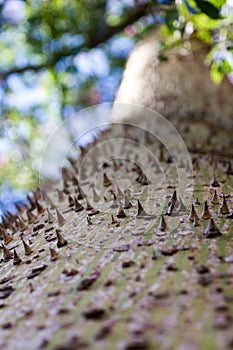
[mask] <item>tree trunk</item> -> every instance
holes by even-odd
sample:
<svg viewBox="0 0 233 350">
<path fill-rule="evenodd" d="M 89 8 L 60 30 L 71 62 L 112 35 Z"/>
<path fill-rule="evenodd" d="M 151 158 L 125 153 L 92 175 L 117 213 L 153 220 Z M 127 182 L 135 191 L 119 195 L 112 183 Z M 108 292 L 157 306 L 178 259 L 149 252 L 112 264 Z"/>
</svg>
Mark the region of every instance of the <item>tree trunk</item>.
<svg viewBox="0 0 233 350">
<path fill-rule="evenodd" d="M 233 344 L 232 331 L 232 237 L 233 233 L 232 214 L 233 201 L 232 192 L 232 157 L 231 130 L 226 128 L 232 126 L 231 94 L 232 88 L 226 80 L 218 88 L 209 82 L 209 71 L 202 63 L 206 48 L 198 44 L 194 53 L 185 56 L 172 52 L 169 56 L 169 63 L 159 63 L 156 57 L 156 40 L 153 34 L 140 44 L 130 58 L 116 101 L 146 105 L 152 107 L 171 119 L 184 138 L 186 145 L 172 125 L 160 115 L 142 107 L 120 104 L 114 104 L 113 114 L 118 121 L 127 117 L 130 123 L 116 124 L 108 131 L 103 132 L 92 144 L 82 151 L 82 157 L 78 159 L 69 158 L 71 166 L 63 169 L 63 187 L 57 192 L 58 184 L 48 186 L 30 196 L 27 208 L 18 208 L 18 216 L 9 215 L 1 225 L 2 257 L 0 264 L 0 349 L 30 349 L 74 350 L 83 348 L 94 349 L 191 349 L 231 349 Z M 213 123 L 219 127 L 213 129 Z"/>
<path fill-rule="evenodd" d="M 205 63 L 205 59 L 209 49 L 206 45 L 196 40 L 192 40 L 186 44 L 174 47 L 165 52 L 168 62 L 158 60 L 158 46 L 161 38 L 156 29 L 139 43 L 129 59 L 124 73 L 122 82 L 116 98 L 116 102 L 137 104 L 149 107 L 160 113 L 171 120 L 179 118 L 193 120 L 205 120 L 214 125 L 219 125 L 224 128 L 233 128 L 233 87 L 225 76 L 221 85 L 214 85 L 210 79 L 210 69 Z"/>
</svg>

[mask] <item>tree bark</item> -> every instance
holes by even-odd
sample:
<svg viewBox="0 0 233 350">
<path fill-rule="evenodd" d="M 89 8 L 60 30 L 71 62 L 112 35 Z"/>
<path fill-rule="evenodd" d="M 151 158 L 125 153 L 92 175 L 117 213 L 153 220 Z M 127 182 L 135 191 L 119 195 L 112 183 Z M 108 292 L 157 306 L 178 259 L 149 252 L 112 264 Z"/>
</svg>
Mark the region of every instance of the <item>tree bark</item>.
<svg viewBox="0 0 233 350">
<path fill-rule="evenodd" d="M 46 191 L 35 191 L 26 208 L 19 208 L 16 216 L 9 215 L 0 226 L 2 258 L 0 262 L 0 325 L 1 329 L 0 348 L 5 350 L 18 349 L 117 349 L 231 349 L 233 344 L 232 331 L 232 249 L 233 215 L 232 180 L 233 172 L 229 157 L 230 147 L 223 149 L 232 137 L 231 132 L 227 133 L 226 126 L 232 122 L 228 98 L 232 88 L 226 80 L 220 87 L 213 86 L 207 79 L 209 71 L 202 64 L 202 46 L 199 53 L 183 56 L 176 53 L 171 54 L 169 63 L 159 63 L 155 55 L 154 42 L 152 38 L 141 43 L 130 58 L 116 101 L 148 105 L 159 110 L 173 120 L 185 126 L 184 133 L 193 163 L 194 171 L 187 170 L 183 157 L 177 167 L 166 146 L 161 148 L 161 144 L 145 129 L 117 123 L 109 130 L 104 132 L 87 148 L 82 150 L 82 159 L 70 159 L 71 167 L 63 169 L 63 188 L 57 191 L 59 184 L 47 186 Z M 144 108 L 128 108 L 128 117 L 133 121 L 138 115 L 149 128 Z M 188 183 L 181 195 L 178 184 L 179 178 L 175 172 L 186 172 Z M 206 117 L 208 128 L 196 127 L 192 118 L 200 119 Z M 119 118 L 126 116 L 127 105 L 115 105 Z M 218 126 L 219 136 L 212 132 L 212 117 L 215 110 L 214 121 Z M 156 132 L 159 126 L 152 122 L 150 132 Z M 219 153 L 212 153 L 212 147 L 218 148 Z M 160 169 L 156 166 L 158 158 L 160 163 Z M 83 172 L 83 179 L 78 176 Z"/>
<path fill-rule="evenodd" d="M 164 53 L 169 61 L 160 61 L 158 57 L 158 47 L 161 37 L 158 30 L 154 30 L 146 38 L 139 42 L 128 61 L 118 93 L 115 101 L 143 105 L 153 109 L 172 120 L 179 118 L 186 119 L 204 120 L 216 125 L 220 125 L 225 128 L 233 128 L 233 99 L 231 98 L 233 93 L 233 87 L 225 76 L 220 85 L 214 85 L 210 79 L 210 69 L 204 61 L 210 47 L 194 39 L 184 45 L 179 45 L 170 49 Z"/>
</svg>

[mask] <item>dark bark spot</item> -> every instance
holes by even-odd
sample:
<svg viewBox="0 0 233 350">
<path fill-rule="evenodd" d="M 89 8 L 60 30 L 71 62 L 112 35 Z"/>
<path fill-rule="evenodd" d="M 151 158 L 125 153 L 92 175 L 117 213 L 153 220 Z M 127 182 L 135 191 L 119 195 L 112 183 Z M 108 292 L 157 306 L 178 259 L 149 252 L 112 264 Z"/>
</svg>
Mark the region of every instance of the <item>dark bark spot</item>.
<svg viewBox="0 0 233 350">
<path fill-rule="evenodd" d="M 104 338 L 110 333 L 110 329 L 108 328 L 102 327 L 104 328 L 100 328 L 100 330 L 96 333 L 95 338 L 96 340 L 100 340 Z"/>
<path fill-rule="evenodd" d="M 126 268 L 131 267 L 135 265 L 135 262 L 131 260 L 132 261 L 124 261 L 122 264 L 122 268 Z"/>
<path fill-rule="evenodd" d="M 50 297 L 59 296 L 61 292 L 59 291 L 61 290 L 53 290 L 55 291 L 48 292 L 47 296 Z"/>
<path fill-rule="evenodd" d="M 139 275 L 138 274 L 135 278 L 136 283 L 137 282 L 141 281 L 141 276 Z"/>
<path fill-rule="evenodd" d="M 8 282 L 14 278 L 16 276 L 12 275 L 11 276 L 3 278 L 0 280 L 0 285 L 3 284 L 7 283 Z"/>
<path fill-rule="evenodd" d="M 53 234 L 46 235 L 45 238 L 46 241 L 49 242 L 53 241 L 57 239 L 57 237 L 55 233 L 51 233 Z"/>
<path fill-rule="evenodd" d="M 101 319 L 105 314 L 105 310 L 103 308 L 93 307 L 94 308 L 89 308 L 83 312 L 83 316 L 87 319 L 92 319 L 96 320 L 97 319 Z"/>
<path fill-rule="evenodd" d="M 144 337 L 138 336 L 134 338 L 133 338 L 126 343 L 123 349 L 126 350 L 145 350 L 150 348 L 149 343 Z"/>
<path fill-rule="evenodd" d="M 183 290 L 180 290 L 178 294 L 183 295 L 188 295 L 189 294 L 187 290 L 185 289 L 181 289 Z"/>
<path fill-rule="evenodd" d="M 25 260 L 25 264 L 31 264 L 32 261 L 31 260 L 27 260 L 26 262 Z"/>
<path fill-rule="evenodd" d="M 129 250 L 130 249 L 130 245 L 128 244 L 124 245 L 123 245 L 116 247 L 113 248 L 113 251 L 118 252 L 124 252 Z"/>
<path fill-rule="evenodd" d="M 87 216 L 93 216 L 98 214 L 99 212 L 99 210 L 93 210 L 87 214 L 89 215 Z"/>
<path fill-rule="evenodd" d="M 77 288 L 78 291 L 86 290 L 96 281 L 99 276 L 99 274 L 95 273 L 97 274 L 94 274 L 85 279 L 82 280 L 79 284 Z"/>
<path fill-rule="evenodd" d="M 74 276 L 78 274 L 78 271 L 74 269 L 69 270 L 65 269 L 64 269 L 62 273 L 66 275 L 64 276 L 71 277 L 69 276 Z"/>
<path fill-rule="evenodd" d="M 78 336 L 72 336 L 70 340 L 65 343 L 61 345 L 55 346 L 57 347 L 52 348 L 52 350 L 75 350 L 83 348 L 88 346 L 88 342 L 79 338 Z"/>
<path fill-rule="evenodd" d="M 44 349 L 49 343 L 50 342 L 46 339 L 43 339 L 39 346 L 39 349 Z"/>
<path fill-rule="evenodd" d="M 34 313 L 34 311 L 32 310 L 25 310 L 24 312 L 24 316 L 27 317 L 31 317 Z"/>
<path fill-rule="evenodd" d="M 5 286 L 1 288 L 0 289 L 0 299 L 4 299 L 10 296 L 11 294 L 15 289 L 11 286 Z"/>
<path fill-rule="evenodd" d="M 171 264 L 173 263 L 169 264 L 166 266 L 166 270 L 169 271 L 174 271 L 172 272 L 178 271 L 178 268 L 174 265 L 176 264 Z"/>
<path fill-rule="evenodd" d="M 173 247 L 162 247 L 164 248 L 160 248 L 159 250 L 161 254 L 167 256 L 171 256 L 175 254 L 179 251 L 177 248 Z"/>
<path fill-rule="evenodd" d="M 2 329 L 7 329 L 5 330 L 13 328 L 13 324 L 11 322 L 7 322 L 3 324 L 2 325 Z"/>
<path fill-rule="evenodd" d="M 108 287 L 114 285 L 114 282 L 111 280 L 107 280 L 104 285 L 106 287 Z"/>
<path fill-rule="evenodd" d="M 36 232 L 42 229 L 43 227 L 44 229 L 44 224 L 40 224 L 34 227 L 33 228 L 33 232 Z"/>
<path fill-rule="evenodd" d="M 195 266 L 196 270 L 199 274 L 203 274 L 211 272 L 210 271 L 208 267 L 202 264 L 199 264 Z"/>
<path fill-rule="evenodd" d="M 200 286 L 205 287 L 209 285 L 213 282 L 213 277 L 210 275 L 204 275 L 206 276 L 199 277 L 197 281 L 199 285 L 202 285 Z"/>
<path fill-rule="evenodd" d="M 48 228 L 43 232 L 47 233 L 54 229 L 54 227 L 52 226 Z"/>
<path fill-rule="evenodd" d="M 187 258 L 189 260 L 194 260 L 196 258 L 192 255 L 188 255 Z"/>
<path fill-rule="evenodd" d="M 159 293 L 153 292 L 149 292 L 148 295 L 152 296 L 157 299 L 160 300 L 168 299 L 170 297 L 170 293 L 168 292 L 157 292 Z"/>
<path fill-rule="evenodd" d="M 58 315 L 66 314 L 70 312 L 70 310 L 66 308 L 60 308 L 57 312 Z"/>
<path fill-rule="evenodd" d="M 225 304 L 219 304 L 221 305 L 216 305 L 214 308 L 215 311 L 218 312 L 225 312 L 229 311 L 229 307 Z"/>
<path fill-rule="evenodd" d="M 141 240 L 136 244 L 139 246 L 149 246 L 153 245 L 153 241 L 151 240 Z"/>
<path fill-rule="evenodd" d="M 36 277 L 42 273 L 40 272 L 43 272 L 47 267 L 48 266 L 44 264 L 44 265 L 37 267 L 33 269 L 32 268 L 31 274 L 26 278 L 31 279 L 35 277 Z"/>
<path fill-rule="evenodd" d="M 156 252 L 154 251 L 151 258 L 153 260 L 157 260 L 158 257 L 157 256 Z"/>
<path fill-rule="evenodd" d="M 108 335 L 110 334 L 112 327 L 109 325 L 104 325 L 96 332 L 98 333 L 96 333 L 94 338 L 97 340 L 99 340 L 103 339 Z"/>
</svg>

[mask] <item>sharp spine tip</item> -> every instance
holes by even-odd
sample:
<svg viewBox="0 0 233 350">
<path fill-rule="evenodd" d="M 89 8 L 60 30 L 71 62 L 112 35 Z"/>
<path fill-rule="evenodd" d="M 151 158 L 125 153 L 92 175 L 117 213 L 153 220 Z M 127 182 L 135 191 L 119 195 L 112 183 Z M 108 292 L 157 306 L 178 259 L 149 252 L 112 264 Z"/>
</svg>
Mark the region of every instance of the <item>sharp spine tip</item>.
<svg viewBox="0 0 233 350">
<path fill-rule="evenodd" d="M 112 183 L 110 179 L 109 178 L 105 172 L 103 175 L 103 181 L 104 187 L 108 187 L 112 185 Z"/>
<path fill-rule="evenodd" d="M 151 214 L 149 214 L 146 212 L 145 211 L 141 204 L 139 200 L 137 200 L 137 211 L 136 218 L 140 219 L 141 218 L 147 219 L 151 219 L 155 217 L 155 215 Z"/>
<path fill-rule="evenodd" d="M 12 254 L 8 248 L 3 244 L 2 243 L 3 255 L 4 260 L 8 260 L 12 258 Z"/>
<path fill-rule="evenodd" d="M 17 253 L 16 249 L 14 249 L 13 254 L 13 264 L 16 265 L 20 264 L 22 261 L 22 260 Z"/>
<path fill-rule="evenodd" d="M 56 207 L 56 211 L 58 223 L 59 227 L 62 227 L 66 222 L 66 220 L 57 208 Z"/>
<path fill-rule="evenodd" d="M 69 207 L 73 207 L 75 205 L 75 201 L 71 195 L 69 195 L 68 200 L 69 203 Z"/>
<path fill-rule="evenodd" d="M 58 189 L 57 190 L 58 198 L 59 202 L 63 202 L 65 199 L 65 197 L 63 191 L 62 191 Z"/>
<path fill-rule="evenodd" d="M 204 236 L 206 236 L 206 238 L 215 238 L 221 236 L 222 236 L 222 234 L 219 230 L 214 221 L 213 218 L 211 218 L 206 228 L 203 233 Z"/>
<path fill-rule="evenodd" d="M 124 193 L 124 209 L 128 209 L 132 207 L 132 205 L 129 199 L 127 190 L 125 190 Z"/>
<path fill-rule="evenodd" d="M 59 255 L 57 251 L 53 248 L 49 247 L 50 255 L 50 260 L 52 261 L 56 261 L 58 259 Z"/>
<path fill-rule="evenodd" d="M 56 229 L 57 241 L 57 247 L 60 248 L 67 245 L 68 243 L 66 239 L 61 235 L 61 231 L 58 229 Z"/>
<path fill-rule="evenodd" d="M 217 191 L 215 188 L 214 193 L 211 199 L 211 203 L 215 205 L 219 204 L 218 196 Z"/>
<path fill-rule="evenodd" d="M 136 217 L 142 217 L 147 215 L 147 214 L 143 208 L 142 205 L 138 199 L 137 202 L 137 213 Z"/>
<path fill-rule="evenodd" d="M 52 214 L 49 210 L 50 209 L 46 208 L 48 220 L 48 223 L 53 223 L 54 222 L 54 218 Z"/>
<path fill-rule="evenodd" d="M 25 231 L 27 228 L 27 226 L 24 222 L 19 216 L 18 218 L 18 226 L 21 231 Z"/>
<path fill-rule="evenodd" d="M 98 202 L 100 200 L 100 196 L 95 189 L 95 188 L 92 189 L 93 193 L 93 200 L 94 202 Z"/>
<path fill-rule="evenodd" d="M 230 213 L 229 210 L 225 196 L 223 194 L 222 202 L 219 208 L 219 214 L 226 215 L 228 215 Z"/>
<path fill-rule="evenodd" d="M 227 164 L 224 173 L 225 171 L 225 174 L 229 175 L 233 175 L 233 171 L 232 166 L 230 160 Z"/>
<path fill-rule="evenodd" d="M 165 231 L 167 227 L 167 223 L 166 222 L 163 213 L 160 217 L 160 221 L 159 223 L 158 230 L 163 232 Z"/>
<path fill-rule="evenodd" d="M 204 204 L 203 209 L 201 214 L 201 218 L 205 220 L 209 220 L 211 218 L 211 214 L 209 210 L 207 201 L 205 201 Z"/>
<path fill-rule="evenodd" d="M 2 232 L 3 241 L 5 245 L 6 245 L 12 241 L 13 239 L 13 237 L 8 234 L 4 229 Z"/>
<path fill-rule="evenodd" d="M 124 211 L 123 207 L 120 201 L 119 200 L 119 205 L 118 210 L 116 216 L 119 218 L 125 218 L 126 216 L 125 212 Z"/>
<path fill-rule="evenodd" d="M 220 187 L 220 185 L 218 181 L 217 180 L 215 175 L 214 174 L 210 184 L 212 187 Z"/>
<path fill-rule="evenodd" d="M 74 209 L 75 212 L 79 212 L 83 210 L 84 208 L 78 200 L 78 197 L 74 197 L 75 206 Z"/>
<path fill-rule="evenodd" d="M 30 255 L 33 251 L 29 245 L 23 240 L 25 239 L 22 239 L 22 241 L 24 248 L 25 254 L 26 256 Z"/>
<path fill-rule="evenodd" d="M 193 222 L 193 226 L 196 227 L 200 226 L 198 217 L 197 214 L 194 218 Z"/>
<path fill-rule="evenodd" d="M 35 204 L 36 204 L 37 211 L 39 215 L 44 213 L 45 211 L 45 210 L 41 204 L 40 204 L 38 200 L 35 200 Z"/>
<path fill-rule="evenodd" d="M 17 210 L 19 214 L 22 214 L 23 213 L 25 209 L 22 205 L 16 204 L 15 205 Z"/>
<path fill-rule="evenodd" d="M 84 208 L 88 211 L 93 210 L 94 209 L 86 197 L 86 208 Z"/>
<path fill-rule="evenodd" d="M 28 221 L 28 224 L 30 224 L 34 223 L 37 219 L 35 215 L 33 214 L 31 210 L 27 210 L 26 213 Z"/>
<path fill-rule="evenodd" d="M 111 224 L 115 224 L 116 222 L 116 221 L 113 214 L 111 214 Z"/>
<path fill-rule="evenodd" d="M 119 186 L 117 184 L 116 187 L 116 197 L 119 199 L 123 199 L 124 197 L 124 195 L 121 190 Z"/>
<path fill-rule="evenodd" d="M 168 207 L 169 206 L 172 204 L 174 207 L 177 202 L 177 193 L 175 189 L 173 193 L 174 194 L 172 194 L 170 199 L 168 203 Z"/>
<path fill-rule="evenodd" d="M 195 209 L 193 204 L 192 204 L 189 216 L 188 215 L 188 219 L 190 222 L 194 222 L 195 217 L 198 221 L 198 216 Z"/>
</svg>

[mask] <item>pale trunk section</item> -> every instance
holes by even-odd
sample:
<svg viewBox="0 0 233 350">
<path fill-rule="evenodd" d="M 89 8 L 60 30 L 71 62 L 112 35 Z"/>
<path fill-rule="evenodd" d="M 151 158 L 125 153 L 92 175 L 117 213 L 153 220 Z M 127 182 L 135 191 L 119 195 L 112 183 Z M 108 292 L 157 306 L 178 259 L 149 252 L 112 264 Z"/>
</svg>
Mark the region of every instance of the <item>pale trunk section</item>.
<svg viewBox="0 0 233 350">
<path fill-rule="evenodd" d="M 154 30 L 136 46 L 127 63 L 122 82 L 116 98 L 116 102 L 130 103 L 149 107 L 153 109 L 172 120 L 179 118 L 201 120 L 206 120 L 214 124 L 220 125 L 227 128 L 233 128 L 233 87 L 225 77 L 220 85 L 214 85 L 210 79 L 210 69 L 205 59 L 209 49 L 206 45 L 196 40 L 192 40 L 180 46 L 174 47 L 163 53 L 169 61 L 160 61 L 158 58 L 158 52 L 159 42 L 161 39 L 158 30 Z"/>
</svg>

